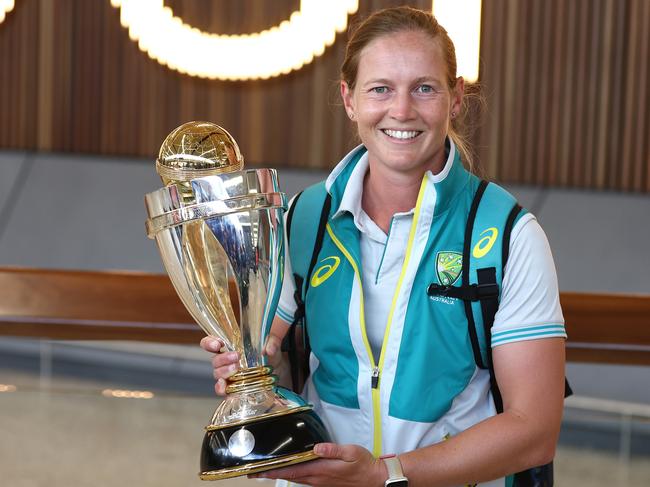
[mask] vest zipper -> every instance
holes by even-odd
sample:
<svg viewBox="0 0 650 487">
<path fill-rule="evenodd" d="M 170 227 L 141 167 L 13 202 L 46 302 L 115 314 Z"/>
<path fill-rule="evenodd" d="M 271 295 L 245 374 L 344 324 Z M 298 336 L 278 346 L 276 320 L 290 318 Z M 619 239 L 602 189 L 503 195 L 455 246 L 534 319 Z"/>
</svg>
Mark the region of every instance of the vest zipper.
<svg viewBox="0 0 650 487">
<path fill-rule="evenodd" d="M 378 363 L 375 362 L 366 332 L 362 282 L 361 276 L 357 265 L 351 255 L 336 236 L 328 223 L 326 228 L 333 242 L 345 256 L 352 266 L 360 288 L 360 319 L 361 333 L 372 370 L 371 375 L 371 392 L 373 415 L 373 443 L 372 454 L 378 458 L 382 453 L 382 448 L 380 378 L 384 362 L 386 349 L 394 312 L 399 297 L 402 284 L 410 258 L 419 219 L 422 201 L 424 197 L 427 180 L 426 174 L 422 180 L 409 235 L 404 261 L 394 294 L 383 339 Z"/>
<path fill-rule="evenodd" d="M 365 321 L 362 282 L 360 273 L 357 264 L 351 255 L 338 238 L 334 234 L 329 223 L 326 226 L 327 231 L 334 243 L 344 255 L 353 268 L 355 276 L 358 282 L 360 291 L 360 302 L 359 317 L 362 337 L 372 371 L 371 376 L 371 394 L 373 414 L 373 443 L 372 452 L 375 457 L 379 457 L 382 451 L 381 440 L 381 421 L 379 385 L 380 367 L 376 363 L 367 337 Z"/>
<path fill-rule="evenodd" d="M 376 389 L 378 388 L 380 372 L 379 367 L 375 367 L 372 369 L 371 380 L 371 387 L 372 389 Z"/>
</svg>

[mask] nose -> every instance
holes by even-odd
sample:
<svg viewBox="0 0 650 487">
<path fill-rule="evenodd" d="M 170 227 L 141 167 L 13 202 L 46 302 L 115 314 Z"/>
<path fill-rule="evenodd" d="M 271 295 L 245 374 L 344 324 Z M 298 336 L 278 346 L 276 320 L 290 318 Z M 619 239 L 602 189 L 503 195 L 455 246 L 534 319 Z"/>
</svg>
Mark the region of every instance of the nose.
<svg viewBox="0 0 650 487">
<path fill-rule="evenodd" d="M 410 91 L 397 91 L 393 96 L 390 108 L 389 115 L 396 120 L 403 121 L 413 119 L 415 116 L 415 109 Z"/>
</svg>

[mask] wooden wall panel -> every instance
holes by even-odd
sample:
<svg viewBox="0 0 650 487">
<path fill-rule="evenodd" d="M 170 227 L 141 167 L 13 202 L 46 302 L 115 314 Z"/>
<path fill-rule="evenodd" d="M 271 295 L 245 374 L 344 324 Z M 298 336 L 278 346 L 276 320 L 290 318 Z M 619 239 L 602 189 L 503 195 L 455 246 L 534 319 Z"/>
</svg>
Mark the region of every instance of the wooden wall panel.
<svg viewBox="0 0 650 487">
<path fill-rule="evenodd" d="M 0 297 L 0 335 L 40 338 L 83 340 L 131 340 L 198 344 L 203 334 L 182 305 L 167 276 L 138 273 L 66 271 L 34 269 L 0 268 L 0 286 L 4 291 Z M 567 356 L 568 361 L 645 365 L 650 365 L 650 296 L 562 293 L 560 297 L 568 333 Z"/>
<path fill-rule="evenodd" d="M 153 159 L 164 137 L 180 123 L 194 119 L 209 119 L 226 127 L 236 137 L 249 164 L 315 168 L 330 168 L 357 140 L 339 102 L 337 80 L 347 34 L 342 33 L 324 55 L 296 73 L 265 81 L 229 82 L 202 80 L 171 71 L 142 54 L 119 23 L 119 11 L 111 7 L 109 0 L 17 0 L 15 8 L 0 26 L 0 148 L 145 156 Z M 649 192 L 650 184 L 650 0 L 483 0 L 481 71 L 481 88 L 488 104 L 472 136 L 483 173 L 503 182 Z M 166 0 L 168 5 L 187 22 L 207 31 L 226 33 L 255 32 L 277 24 L 299 6 L 299 0 Z M 362 0 L 354 21 L 379 8 L 406 3 L 420 8 L 430 8 L 432 0 Z"/>
<path fill-rule="evenodd" d="M 481 160 L 491 176 L 503 181 L 531 184 L 649 192 L 650 166 L 650 112 L 649 108 L 650 96 L 650 3 L 646 0 L 551 0 L 483 0 L 481 79 L 488 106 L 483 125 L 477 138 Z"/>
</svg>

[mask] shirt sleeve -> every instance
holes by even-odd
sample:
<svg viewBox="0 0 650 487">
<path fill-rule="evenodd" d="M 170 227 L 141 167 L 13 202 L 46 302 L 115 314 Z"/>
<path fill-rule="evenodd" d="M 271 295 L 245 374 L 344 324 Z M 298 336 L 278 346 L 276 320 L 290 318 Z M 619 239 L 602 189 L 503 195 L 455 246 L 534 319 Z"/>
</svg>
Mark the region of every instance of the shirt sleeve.
<svg viewBox="0 0 650 487">
<path fill-rule="evenodd" d="M 505 268 L 500 303 L 492 329 L 492 347 L 512 342 L 553 337 L 567 337 L 564 325 L 564 320 L 560 304 L 557 277 L 551 250 L 544 232 L 533 215 L 527 213 L 517 222 L 512 232 L 508 262 Z"/>
<path fill-rule="evenodd" d="M 284 240 L 285 244 L 284 249 L 284 275 L 278 307 L 275 314 L 287 323 L 292 323 L 294 319 L 294 315 L 297 307 L 294 297 L 296 287 L 295 286 L 288 248 L 287 227 L 287 220 L 288 210 L 284 216 Z M 289 209 L 294 204 L 295 196 L 289 201 Z"/>
</svg>

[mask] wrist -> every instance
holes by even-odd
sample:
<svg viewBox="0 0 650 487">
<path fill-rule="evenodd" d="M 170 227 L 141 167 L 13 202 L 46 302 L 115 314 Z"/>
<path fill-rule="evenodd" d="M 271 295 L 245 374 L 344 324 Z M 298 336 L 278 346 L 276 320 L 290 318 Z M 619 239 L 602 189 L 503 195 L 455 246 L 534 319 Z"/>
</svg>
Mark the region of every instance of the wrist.
<svg viewBox="0 0 650 487">
<path fill-rule="evenodd" d="M 371 484 L 380 487 L 384 487 L 386 482 L 389 477 L 389 472 L 387 467 L 382 457 L 378 457 L 375 462 L 375 473 L 374 478 L 377 480 Z"/>
<path fill-rule="evenodd" d="M 380 461 L 384 464 L 385 477 L 384 487 L 408 487 L 409 483 L 407 478 L 403 473 L 401 463 L 398 456 L 394 454 L 391 454 L 380 457 Z"/>
</svg>

